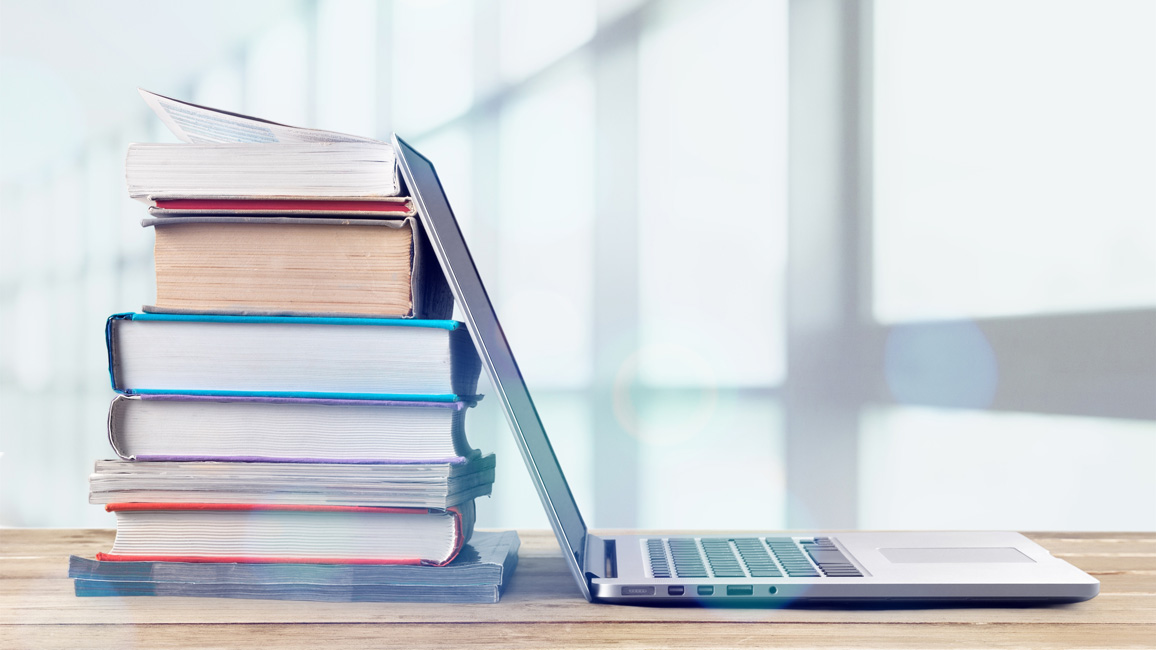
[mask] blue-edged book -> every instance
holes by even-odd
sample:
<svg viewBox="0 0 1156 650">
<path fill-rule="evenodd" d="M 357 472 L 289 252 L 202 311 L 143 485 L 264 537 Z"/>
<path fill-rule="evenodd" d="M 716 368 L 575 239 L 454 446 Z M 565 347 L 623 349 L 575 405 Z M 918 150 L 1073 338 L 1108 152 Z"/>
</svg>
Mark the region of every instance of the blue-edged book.
<svg viewBox="0 0 1156 650">
<path fill-rule="evenodd" d="M 326 399 L 359 399 L 452 402 L 475 397 L 481 364 L 463 323 L 447 320 L 257 316 L 188 315 L 125 313 L 112 315 L 107 321 L 106 336 L 112 385 L 117 392 L 129 395 L 168 394 Z"/>
</svg>

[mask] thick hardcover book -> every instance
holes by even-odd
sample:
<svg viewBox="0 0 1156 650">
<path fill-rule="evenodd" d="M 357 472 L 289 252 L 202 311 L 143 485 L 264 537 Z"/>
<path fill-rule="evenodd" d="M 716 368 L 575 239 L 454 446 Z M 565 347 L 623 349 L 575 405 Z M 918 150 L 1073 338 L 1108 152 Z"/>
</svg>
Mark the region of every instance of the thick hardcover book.
<svg viewBox="0 0 1156 650">
<path fill-rule="evenodd" d="M 90 502 L 99 504 L 118 503 L 241 503 L 264 504 L 349 505 L 389 507 L 448 508 L 490 493 L 495 475 L 495 456 L 478 453 L 460 463 L 425 463 L 411 462 L 391 464 L 230 462 L 206 461 L 148 461 L 98 460 L 90 480 Z"/>
<path fill-rule="evenodd" d="M 176 216 L 143 220 L 142 225 L 155 227 L 156 305 L 144 307 L 146 312 L 257 315 L 291 315 L 366 316 L 430 319 L 449 319 L 453 310 L 453 299 L 435 256 L 414 218 L 397 220 L 276 217 L 213 216 Z"/>
<path fill-rule="evenodd" d="M 432 509 L 294 504 L 146 503 L 111 503 L 105 509 L 118 515 L 117 534 L 111 552 L 97 554 L 97 559 L 107 561 L 351 564 L 413 564 L 443 566 L 452 560 L 470 537 L 474 523 L 474 505 L 472 501 L 446 509 Z"/>
<path fill-rule="evenodd" d="M 111 315 L 105 328 L 113 390 L 126 394 L 187 394 L 338 399 L 382 399 L 449 402 L 474 398 L 481 364 L 465 326 L 455 321 L 405 319 L 129 314 Z"/>
<path fill-rule="evenodd" d="M 75 579 L 76 596 L 196 596 L 349 602 L 358 601 L 476 603 L 494 603 L 509 583 L 517 564 L 520 541 L 515 531 L 497 532 L 476 532 L 453 561 L 442 567 L 414 565 L 373 565 L 138 562 L 107 562 L 71 556 L 68 576 Z"/>
<path fill-rule="evenodd" d="M 110 444 L 119 457 L 130 460 L 159 461 L 188 461 L 193 460 L 331 463 L 464 463 L 473 451 L 466 439 L 464 422 L 469 403 L 461 401 L 440 402 L 356 399 L 315 399 L 284 397 L 240 397 L 174 394 L 117 396 L 110 405 L 107 428 Z"/>
</svg>

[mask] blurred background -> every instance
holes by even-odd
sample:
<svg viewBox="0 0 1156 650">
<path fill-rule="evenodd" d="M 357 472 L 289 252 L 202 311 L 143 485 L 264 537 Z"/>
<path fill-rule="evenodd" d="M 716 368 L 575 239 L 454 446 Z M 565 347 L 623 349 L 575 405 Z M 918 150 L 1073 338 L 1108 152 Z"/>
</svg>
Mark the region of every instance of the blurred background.
<svg viewBox="0 0 1156 650">
<path fill-rule="evenodd" d="M 285 123 L 387 137 L 395 130 L 435 162 L 587 521 L 596 527 L 1150 529 L 1156 529 L 1156 3 L 1145 0 L 751 0 L 205 1 L 0 1 L 0 526 L 112 527 L 113 518 L 86 501 L 92 461 L 111 455 L 104 432 L 110 390 L 103 336 L 105 317 L 153 301 L 152 231 L 138 226 L 146 208 L 126 198 L 122 163 L 128 142 L 174 140 L 138 97 L 135 87 Z M 479 527 L 548 527 L 493 396 L 466 419 L 473 444 L 500 455 L 494 495 L 479 502 Z"/>
</svg>

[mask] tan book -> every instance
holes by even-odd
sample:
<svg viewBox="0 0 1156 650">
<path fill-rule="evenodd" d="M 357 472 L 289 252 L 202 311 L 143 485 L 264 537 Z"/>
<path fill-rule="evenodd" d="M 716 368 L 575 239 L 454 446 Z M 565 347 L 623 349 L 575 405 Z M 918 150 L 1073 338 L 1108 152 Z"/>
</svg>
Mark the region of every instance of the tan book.
<svg viewBox="0 0 1156 650">
<path fill-rule="evenodd" d="M 274 217 L 196 216 L 145 219 L 141 224 L 155 228 L 156 305 L 144 306 L 145 312 L 197 314 L 361 316 L 443 319 L 452 317 L 453 298 L 419 225 L 412 217 L 400 220 Z"/>
</svg>

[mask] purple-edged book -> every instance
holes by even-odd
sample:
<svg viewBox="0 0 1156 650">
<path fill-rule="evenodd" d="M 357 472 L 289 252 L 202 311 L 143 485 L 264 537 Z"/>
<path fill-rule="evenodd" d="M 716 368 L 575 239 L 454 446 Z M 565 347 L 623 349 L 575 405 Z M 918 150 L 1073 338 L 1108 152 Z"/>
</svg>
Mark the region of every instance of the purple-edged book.
<svg viewBox="0 0 1156 650">
<path fill-rule="evenodd" d="M 465 437 L 464 418 L 469 403 L 461 401 L 440 402 L 360 399 L 326 399 L 271 396 L 221 396 L 168 394 L 156 395 L 117 396 L 110 405 L 107 432 L 113 449 L 122 459 L 146 461 L 230 461 L 300 463 L 375 464 L 436 463 L 463 464 L 474 452 Z"/>
</svg>

